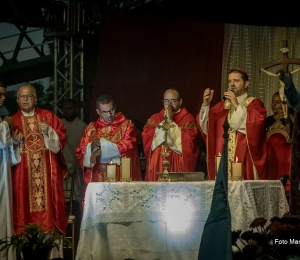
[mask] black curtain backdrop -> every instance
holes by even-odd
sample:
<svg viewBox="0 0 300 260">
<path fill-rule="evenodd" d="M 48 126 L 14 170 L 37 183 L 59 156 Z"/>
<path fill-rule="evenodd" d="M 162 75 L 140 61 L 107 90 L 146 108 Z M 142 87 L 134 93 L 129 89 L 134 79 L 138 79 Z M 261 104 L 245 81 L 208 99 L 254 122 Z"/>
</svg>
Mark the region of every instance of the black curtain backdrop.
<svg viewBox="0 0 300 260">
<path fill-rule="evenodd" d="M 98 56 L 96 77 L 92 100 L 90 121 L 95 121 L 98 117 L 95 111 L 95 101 L 102 94 L 110 94 L 115 97 L 117 105 L 117 111 L 121 111 L 128 119 L 140 120 L 144 125 L 152 114 L 160 111 L 163 107 L 162 101 L 165 90 L 169 88 L 176 88 L 180 90 L 184 106 L 196 117 L 202 103 L 203 90 L 208 87 L 215 89 L 214 104 L 221 99 L 221 85 L 222 57 L 225 23 L 220 23 L 195 20 L 182 19 L 174 17 L 161 16 L 133 11 L 122 12 L 118 11 L 110 11 L 106 17 L 99 42 Z"/>
</svg>

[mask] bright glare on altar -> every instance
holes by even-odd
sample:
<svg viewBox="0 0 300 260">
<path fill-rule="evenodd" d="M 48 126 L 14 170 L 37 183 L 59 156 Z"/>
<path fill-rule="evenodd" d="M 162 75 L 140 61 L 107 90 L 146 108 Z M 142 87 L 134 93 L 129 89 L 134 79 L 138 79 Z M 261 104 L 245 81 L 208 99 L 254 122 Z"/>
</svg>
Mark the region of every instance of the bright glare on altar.
<svg viewBox="0 0 300 260">
<path fill-rule="evenodd" d="M 195 212 L 194 205 L 188 201 L 183 201 L 185 202 L 175 199 L 168 199 L 166 202 L 166 214 L 165 216 L 168 233 L 169 237 L 173 240 L 179 240 L 179 241 L 189 234 L 192 228 L 193 221 L 191 221 L 192 212 Z"/>
</svg>

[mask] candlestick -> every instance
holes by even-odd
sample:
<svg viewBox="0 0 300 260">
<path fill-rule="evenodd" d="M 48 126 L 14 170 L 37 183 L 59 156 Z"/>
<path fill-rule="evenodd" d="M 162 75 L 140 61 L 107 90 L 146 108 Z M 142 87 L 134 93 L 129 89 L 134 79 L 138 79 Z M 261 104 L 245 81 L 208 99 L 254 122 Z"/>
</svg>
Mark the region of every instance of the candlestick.
<svg viewBox="0 0 300 260">
<path fill-rule="evenodd" d="M 243 176 L 242 172 L 243 174 L 242 162 L 235 161 L 237 162 L 232 162 L 231 167 L 232 165 L 231 169 L 232 173 L 232 180 L 234 181 L 238 181 L 243 180 Z"/>
<path fill-rule="evenodd" d="M 221 159 L 221 155 L 217 156 L 215 156 L 215 166 L 216 170 L 215 168 L 216 172 L 216 176 L 217 175 L 219 167 L 219 166 Z"/>
<path fill-rule="evenodd" d="M 107 181 L 115 181 L 117 180 L 116 175 L 116 164 L 114 163 L 109 163 L 111 164 L 107 164 Z"/>
<path fill-rule="evenodd" d="M 121 174 L 120 181 L 131 181 L 131 158 L 127 157 L 122 157 L 121 160 Z"/>
</svg>

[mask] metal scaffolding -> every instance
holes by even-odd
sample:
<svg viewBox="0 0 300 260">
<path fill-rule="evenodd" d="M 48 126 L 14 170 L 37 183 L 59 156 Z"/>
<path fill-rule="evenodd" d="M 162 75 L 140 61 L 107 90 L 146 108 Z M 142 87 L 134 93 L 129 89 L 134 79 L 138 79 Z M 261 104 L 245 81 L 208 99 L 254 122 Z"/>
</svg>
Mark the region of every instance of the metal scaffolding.
<svg viewBox="0 0 300 260">
<path fill-rule="evenodd" d="M 84 39 L 86 35 L 93 32 L 92 30 L 82 31 L 82 29 L 85 25 L 85 10 L 82 1 L 71 0 L 73 1 L 67 1 L 59 7 L 59 12 L 54 13 L 48 12 L 46 20 L 56 19 L 56 15 L 61 15 L 57 19 L 63 21 L 60 28 L 46 28 L 43 36 L 55 39 L 54 40 L 54 113 L 58 115 L 63 114 L 60 105 L 64 99 L 69 98 L 75 99 L 83 103 L 84 97 Z M 83 108 L 80 106 L 80 117 L 83 121 Z"/>
<path fill-rule="evenodd" d="M 84 46 L 99 31 L 100 25 L 107 8 L 125 9 L 129 10 L 154 5 L 164 0 L 105 0 L 101 1 L 97 0 L 55 0 L 53 1 L 27 2 L 22 3 L 16 2 L 13 6 L 4 1 L 5 11 L 0 17 L 0 22 L 3 21 L 16 25 L 20 32 L 17 46 L 13 57 L 9 59 L 5 57 L 6 52 L 0 52 L 0 58 L 3 62 L 3 66 L 0 66 L 0 74 L 5 75 L 8 84 L 14 84 L 25 81 L 34 80 L 39 74 L 39 78 L 46 77 L 53 77 L 54 81 L 53 91 L 54 97 L 53 109 L 54 113 L 60 117 L 62 115 L 61 104 L 64 99 L 71 98 L 78 100 L 80 104 L 84 103 L 85 84 L 84 79 L 85 72 L 84 67 Z M 16 54 L 23 48 L 20 48 L 23 38 L 27 40 L 33 49 L 38 53 L 39 57 L 34 60 L 19 62 L 16 58 Z M 43 29 L 44 41 L 39 44 L 33 43 L 28 35 L 32 31 L 26 28 L 39 28 Z M 45 55 L 43 51 L 45 45 L 51 50 L 49 54 Z M 84 111 L 82 106 L 80 106 L 80 118 L 83 120 Z M 54 66 L 53 75 L 51 68 L 54 59 Z M 18 74 L 18 69 L 23 72 Z M 18 77 L 14 76 L 16 73 Z"/>
</svg>

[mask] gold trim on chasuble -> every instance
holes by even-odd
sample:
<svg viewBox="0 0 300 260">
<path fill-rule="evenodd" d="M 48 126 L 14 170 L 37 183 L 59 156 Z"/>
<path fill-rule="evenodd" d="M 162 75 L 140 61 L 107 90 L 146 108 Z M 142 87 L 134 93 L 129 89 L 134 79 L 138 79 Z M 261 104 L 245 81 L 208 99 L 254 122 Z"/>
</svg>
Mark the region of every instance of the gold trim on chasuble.
<svg viewBox="0 0 300 260">
<path fill-rule="evenodd" d="M 228 131 L 229 136 L 228 139 L 228 180 L 232 180 L 231 171 L 232 162 L 235 161 L 234 155 L 235 155 L 237 139 L 236 134 L 236 130 L 230 127 Z M 228 123 L 230 120 L 232 115 L 235 110 L 235 107 L 230 105 L 232 104 L 227 100 L 224 103 L 224 107 L 225 109 L 229 109 L 228 118 Z M 247 97 L 246 99 L 239 102 L 240 105 L 241 103 L 244 107 L 248 108 L 246 107 L 256 98 L 252 97 Z"/>
<path fill-rule="evenodd" d="M 112 130 L 114 127 L 111 125 L 105 126 L 101 128 L 100 133 L 100 138 L 104 138 L 105 139 L 111 142 L 116 144 L 123 140 L 125 134 L 127 129 L 130 124 L 131 120 L 125 120 L 117 129 L 113 134 Z M 97 138 L 99 138 L 96 134 L 96 130 L 94 125 L 88 130 L 87 134 L 90 142 L 94 141 Z M 106 174 L 106 165 L 100 163 L 99 173 L 98 174 L 98 178 L 97 178 L 99 182 L 103 182 L 105 180 L 104 175 L 104 171 Z"/>
<path fill-rule="evenodd" d="M 21 116 L 24 137 L 24 142 L 19 152 L 26 154 L 28 171 L 29 193 L 30 212 L 38 212 L 47 210 L 47 179 L 46 164 L 45 153 L 44 138 L 39 127 L 40 121 L 38 115 L 32 116 Z"/>
</svg>

